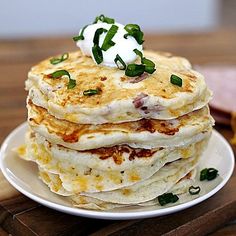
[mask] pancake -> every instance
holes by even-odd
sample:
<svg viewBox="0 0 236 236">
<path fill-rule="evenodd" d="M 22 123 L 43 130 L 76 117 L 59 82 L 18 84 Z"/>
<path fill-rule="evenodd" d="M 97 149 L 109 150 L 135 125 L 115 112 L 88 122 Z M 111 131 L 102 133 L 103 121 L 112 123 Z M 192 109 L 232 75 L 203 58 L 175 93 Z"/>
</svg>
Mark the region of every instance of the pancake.
<svg viewBox="0 0 236 236">
<path fill-rule="evenodd" d="M 75 207 L 97 210 L 110 210 L 116 208 L 127 207 L 131 206 L 130 205 L 111 203 L 99 200 L 94 198 L 78 195 L 74 195 L 70 192 L 66 191 L 60 183 L 61 183 L 59 176 L 55 174 L 49 173 L 44 170 L 40 168 L 39 169 L 39 178 L 49 187 L 51 191 L 59 195 L 67 197 L 72 203 Z M 196 169 L 193 169 L 193 170 L 175 184 L 175 185 L 168 191 L 173 193 L 174 194 L 180 195 L 188 193 L 188 189 L 193 183 L 196 173 Z M 155 199 L 144 203 L 140 203 L 136 205 L 143 206 L 150 206 L 157 205 L 159 204 L 157 199 L 155 197 Z"/>
<path fill-rule="evenodd" d="M 30 99 L 28 102 L 28 122 L 33 130 L 43 136 L 52 143 L 56 143 L 75 150 L 86 150 L 112 146 L 116 145 L 127 144 L 132 147 L 150 149 L 160 147 L 166 147 L 170 146 L 175 147 L 186 145 L 196 142 L 201 139 L 208 130 L 210 130 L 214 122 L 210 115 L 208 107 L 200 109 L 173 120 L 163 121 L 151 119 L 151 120 L 144 119 L 134 122 L 128 122 L 117 124 L 87 125 L 81 125 L 66 121 L 67 120 L 60 120 L 49 114 L 47 110 L 34 104 Z"/>
<path fill-rule="evenodd" d="M 188 181 L 183 183 L 181 182 L 188 173 L 192 171 L 195 167 L 200 157 L 191 157 L 193 158 L 179 160 L 166 165 L 157 172 L 157 173 L 147 180 L 140 183 L 134 185 L 128 188 L 124 188 L 112 191 L 95 193 L 80 193 L 79 195 L 65 190 L 61 181 L 59 175 L 53 174 L 44 170 L 45 169 L 40 168 L 40 178 L 50 187 L 53 192 L 63 196 L 70 196 L 73 200 L 75 202 L 83 201 L 83 203 L 95 204 L 100 205 L 103 203 L 119 204 L 114 207 L 140 204 L 153 205 L 156 197 L 166 192 L 170 192 L 173 188 L 177 194 L 181 194 L 185 192 L 189 183 Z M 177 182 L 180 185 L 176 185 Z"/>
<path fill-rule="evenodd" d="M 211 92 L 208 90 L 202 75 L 192 69 L 190 64 L 186 59 L 166 54 L 155 52 L 145 51 L 144 54 L 146 56 L 156 64 L 156 71 L 145 78 L 133 78 L 125 76 L 123 71 L 117 68 L 103 67 L 95 64 L 91 58 L 82 55 L 80 51 L 69 53 L 68 59 L 56 65 L 51 65 L 49 59 L 43 61 L 32 68 L 28 75 L 28 79 L 26 82 L 26 89 L 29 90 L 29 97 L 36 105 L 44 107 L 51 114 L 58 118 L 63 119 L 80 124 L 90 124 L 119 123 L 139 120 L 143 118 L 161 119 L 165 120 L 175 118 L 201 108 L 207 104 L 211 97 Z M 60 69 L 67 70 L 70 74 L 72 79 L 76 80 L 76 86 L 72 89 L 67 89 L 68 77 L 65 76 L 59 79 L 52 79 L 48 75 Z M 183 83 L 182 87 L 177 86 L 170 83 L 170 76 L 174 74 L 182 78 Z M 83 91 L 90 89 L 96 89 L 97 87 L 102 92 L 93 96 L 84 96 Z"/>
<path fill-rule="evenodd" d="M 199 155 L 197 155 L 187 159 L 182 159 L 172 162 L 167 165 L 163 167 L 152 176 L 148 179 L 137 183 L 131 186 L 124 188 L 111 191 L 94 193 L 80 193 L 82 195 L 95 198 L 104 201 L 121 204 L 137 204 L 142 202 L 146 202 L 154 199 L 158 196 L 164 193 L 169 191 L 174 185 L 177 182 L 193 169 L 195 168 L 198 163 L 199 159 Z"/>
<path fill-rule="evenodd" d="M 141 149 L 133 149 L 127 146 L 113 147 L 113 152 L 110 152 L 110 157 L 107 150 L 103 150 L 102 154 L 99 150 L 82 152 L 70 150 L 60 146 L 51 144 L 42 137 L 36 134 L 28 133 L 26 140 L 27 145 L 26 150 L 22 156 L 22 159 L 34 161 L 42 168 L 50 173 L 59 174 L 63 186 L 66 190 L 75 193 L 84 192 L 94 192 L 109 191 L 129 186 L 149 178 L 167 163 L 169 163 L 182 158 L 189 158 L 199 151 L 197 150 L 204 150 L 208 140 L 209 134 L 204 140 L 186 147 L 175 149 L 171 148 L 167 149 L 162 148 L 149 150 Z M 119 153 L 115 152 L 120 149 Z M 104 158 L 104 152 L 106 156 Z"/>
</svg>

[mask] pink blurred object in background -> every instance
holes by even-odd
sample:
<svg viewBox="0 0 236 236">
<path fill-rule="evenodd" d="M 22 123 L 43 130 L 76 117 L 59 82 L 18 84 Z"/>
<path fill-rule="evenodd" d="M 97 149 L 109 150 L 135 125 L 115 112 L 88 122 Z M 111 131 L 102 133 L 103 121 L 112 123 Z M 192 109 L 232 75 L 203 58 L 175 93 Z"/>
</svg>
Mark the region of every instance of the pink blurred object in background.
<svg viewBox="0 0 236 236">
<path fill-rule="evenodd" d="M 217 122 L 225 124 L 230 124 L 231 113 L 236 111 L 236 66 L 230 65 L 206 65 L 204 66 L 195 66 L 196 70 L 203 74 L 209 87 L 213 92 L 213 98 L 210 103 L 211 110 L 213 115 Z"/>
</svg>

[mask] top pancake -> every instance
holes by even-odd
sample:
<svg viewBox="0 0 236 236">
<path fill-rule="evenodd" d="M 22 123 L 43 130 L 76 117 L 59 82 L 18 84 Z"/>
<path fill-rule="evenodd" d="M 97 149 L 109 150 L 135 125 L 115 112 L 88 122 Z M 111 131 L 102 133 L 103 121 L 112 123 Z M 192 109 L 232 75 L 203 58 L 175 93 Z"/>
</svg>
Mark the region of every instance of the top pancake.
<svg viewBox="0 0 236 236">
<path fill-rule="evenodd" d="M 69 53 L 68 59 L 56 65 L 52 65 L 49 59 L 45 60 L 33 67 L 29 73 L 26 87 L 29 91 L 29 98 L 37 105 L 46 108 L 48 112 L 58 118 L 81 124 L 119 123 L 138 120 L 143 118 L 162 119 L 172 119 L 200 108 L 207 104 L 211 96 L 211 92 L 207 88 L 203 76 L 197 72 L 191 69 L 190 63 L 184 58 L 172 56 L 171 54 L 145 51 L 144 55 L 156 64 L 156 71 L 140 82 L 140 78 L 128 77 L 124 75 L 124 71 L 119 69 L 96 65 L 91 58 L 82 55 L 80 51 Z M 72 89 L 67 89 L 68 77 L 64 76 L 58 79 L 53 79 L 48 77 L 49 74 L 61 69 L 66 70 L 70 73 L 72 79 L 76 80 L 76 86 Z M 183 86 L 179 87 L 170 83 L 170 76 L 174 74 L 182 78 Z M 101 93 L 93 96 L 84 96 L 83 91 L 90 89 L 95 89 L 100 88 Z"/>
</svg>

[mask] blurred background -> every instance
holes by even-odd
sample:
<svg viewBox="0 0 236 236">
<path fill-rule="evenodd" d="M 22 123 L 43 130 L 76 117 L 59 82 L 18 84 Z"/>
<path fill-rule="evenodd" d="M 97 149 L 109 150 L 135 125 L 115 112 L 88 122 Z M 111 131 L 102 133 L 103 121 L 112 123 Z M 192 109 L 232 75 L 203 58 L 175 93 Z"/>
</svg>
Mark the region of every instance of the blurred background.
<svg viewBox="0 0 236 236">
<path fill-rule="evenodd" d="M 4 39 L 9 38 L 41 37 L 45 36 L 66 35 L 73 35 L 77 33 L 81 27 L 93 21 L 94 17 L 102 13 L 106 15 L 114 18 L 119 22 L 124 24 L 131 23 L 136 23 L 140 25 L 145 32 L 155 33 L 212 31 L 221 28 L 235 27 L 236 17 L 236 1 L 234 0 L 177 0 L 146 0 L 142 2 L 135 0 L 106 1 L 106 0 L 97 1 L 93 0 L 80 1 L 76 0 L 60 0 L 54 1 L 42 0 L 38 1 L 20 0 L 0 0 L 1 5 L 0 12 L 0 38 Z"/>
</svg>

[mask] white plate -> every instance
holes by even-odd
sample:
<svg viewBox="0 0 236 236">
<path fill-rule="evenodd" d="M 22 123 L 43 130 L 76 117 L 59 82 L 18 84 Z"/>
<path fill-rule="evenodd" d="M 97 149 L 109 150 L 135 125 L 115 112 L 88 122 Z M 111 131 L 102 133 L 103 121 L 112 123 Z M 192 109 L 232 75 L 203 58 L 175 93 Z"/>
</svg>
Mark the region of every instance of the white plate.
<svg viewBox="0 0 236 236">
<path fill-rule="evenodd" d="M 39 180 L 37 176 L 37 166 L 33 163 L 22 160 L 11 150 L 14 148 L 24 143 L 24 136 L 27 129 L 27 124 L 24 123 L 11 132 L 2 145 L 0 155 L 1 170 L 6 178 L 15 188 L 28 197 L 50 208 L 70 214 L 75 215 L 93 218 L 108 219 L 132 219 L 145 218 L 170 214 L 190 207 L 199 203 L 205 200 L 213 195 L 223 187 L 229 179 L 234 169 L 234 157 L 232 149 L 226 140 L 216 131 L 214 131 L 209 143 L 207 150 L 204 152 L 203 157 L 200 162 L 199 168 L 213 167 L 219 170 L 220 178 L 218 178 L 217 184 L 211 186 L 202 196 L 187 202 L 172 206 L 161 208 L 157 206 L 126 208 L 119 209 L 111 211 L 101 211 L 87 210 L 73 207 L 67 199 L 59 196 L 49 191 L 48 187 Z"/>
</svg>

